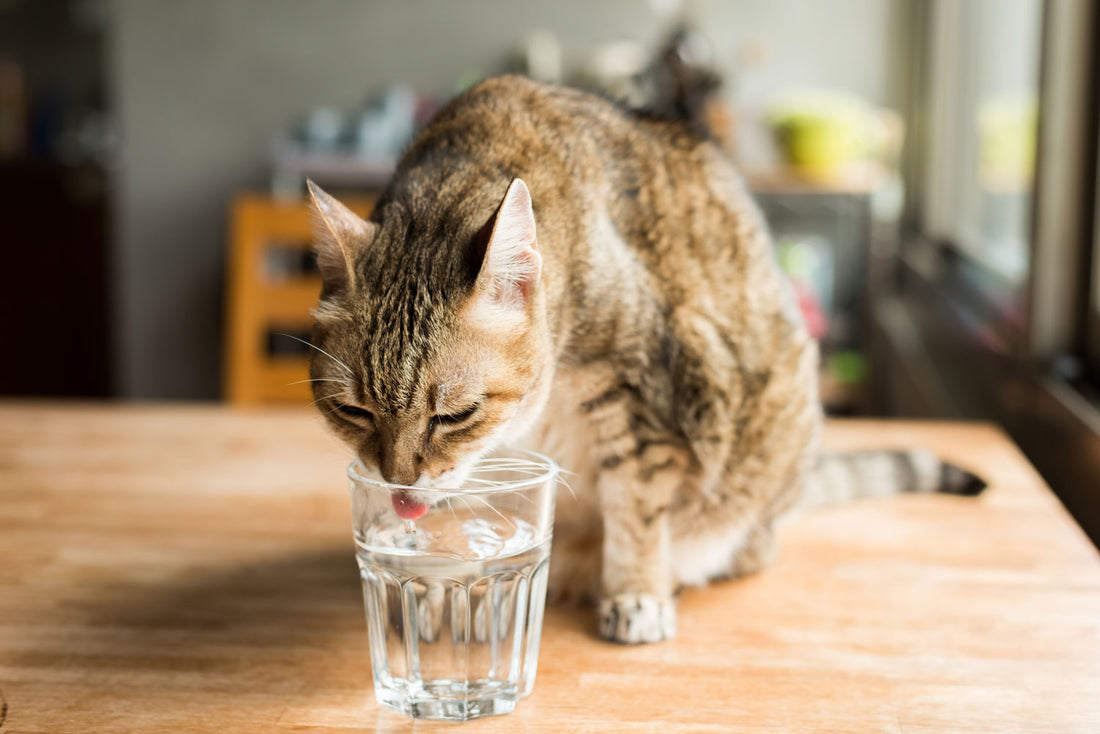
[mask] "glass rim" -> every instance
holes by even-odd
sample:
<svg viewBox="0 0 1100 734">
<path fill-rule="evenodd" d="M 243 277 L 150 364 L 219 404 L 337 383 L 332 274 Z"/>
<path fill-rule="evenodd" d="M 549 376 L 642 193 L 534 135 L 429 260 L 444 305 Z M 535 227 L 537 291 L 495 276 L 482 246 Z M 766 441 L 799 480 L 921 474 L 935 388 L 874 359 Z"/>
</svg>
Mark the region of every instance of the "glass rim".
<svg viewBox="0 0 1100 734">
<path fill-rule="evenodd" d="M 363 466 L 358 457 L 347 466 L 347 476 L 356 485 L 366 485 L 372 488 L 406 492 L 433 493 L 489 494 L 519 491 L 544 483 L 550 480 L 556 481 L 561 467 L 552 459 L 542 454 L 530 450 L 518 449 L 506 451 L 506 456 L 514 456 L 530 458 L 544 469 L 539 474 L 515 482 L 505 483 L 499 486 L 467 488 L 429 487 L 420 487 L 390 483 L 365 476 L 359 471 Z M 494 457 L 482 457 L 474 467 L 473 474 L 484 459 Z"/>
</svg>

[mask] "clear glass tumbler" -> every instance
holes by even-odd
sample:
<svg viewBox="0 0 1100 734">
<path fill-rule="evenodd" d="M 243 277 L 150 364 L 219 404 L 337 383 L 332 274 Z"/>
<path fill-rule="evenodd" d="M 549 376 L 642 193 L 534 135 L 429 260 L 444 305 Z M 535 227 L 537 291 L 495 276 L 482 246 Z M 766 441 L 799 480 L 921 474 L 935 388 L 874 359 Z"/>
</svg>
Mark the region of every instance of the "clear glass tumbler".
<svg viewBox="0 0 1100 734">
<path fill-rule="evenodd" d="M 462 720 L 509 712 L 534 686 L 545 599 L 558 467 L 552 460 L 530 452 L 513 452 L 482 460 L 462 488 L 425 490 L 388 484 L 364 476 L 357 462 L 349 467 L 354 531 L 364 596 L 376 696 L 381 703 L 418 718 Z"/>
</svg>

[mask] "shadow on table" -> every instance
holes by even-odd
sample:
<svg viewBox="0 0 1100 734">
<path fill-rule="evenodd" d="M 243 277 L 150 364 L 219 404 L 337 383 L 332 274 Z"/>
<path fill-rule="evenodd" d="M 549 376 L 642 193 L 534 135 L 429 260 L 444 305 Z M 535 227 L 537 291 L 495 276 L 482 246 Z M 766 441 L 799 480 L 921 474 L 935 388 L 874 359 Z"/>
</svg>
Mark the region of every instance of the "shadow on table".
<svg viewBox="0 0 1100 734">
<path fill-rule="evenodd" d="M 339 655 L 345 654 L 348 640 L 355 641 L 365 656 L 367 643 L 362 600 L 354 554 L 346 545 L 338 547 L 310 549 L 220 569 L 189 570 L 175 577 L 149 581 L 113 579 L 99 583 L 93 576 L 69 587 L 40 612 L 36 625 L 55 629 L 57 634 L 25 649 L 18 663 L 102 670 L 199 670 L 210 673 L 238 671 L 247 665 L 297 665 L 309 657 L 322 657 L 329 648 Z"/>
<path fill-rule="evenodd" d="M 44 610 L 36 623 L 59 633 L 16 653 L 16 664 L 54 666 L 91 671 L 198 671 L 237 677 L 242 673 L 268 680 L 283 673 L 297 681 L 301 676 L 346 678 L 348 667 L 369 666 L 369 649 L 358 570 L 352 549 L 342 546 L 307 549 L 219 569 L 191 570 L 171 579 L 98 583 L 92 577 L 70 588 Z M 589 615 L 568 614 L 568 624 L 582 625 Z"/>
</svg>

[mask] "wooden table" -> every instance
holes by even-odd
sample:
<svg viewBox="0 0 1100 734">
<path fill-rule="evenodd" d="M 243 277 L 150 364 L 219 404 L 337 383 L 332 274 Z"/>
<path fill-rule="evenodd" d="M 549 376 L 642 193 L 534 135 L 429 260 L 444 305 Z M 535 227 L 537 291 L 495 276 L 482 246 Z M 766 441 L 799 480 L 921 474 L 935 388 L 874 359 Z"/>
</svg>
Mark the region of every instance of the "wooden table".
<svg viewBox="0 0 1100 734">
<path fill-rule="evenodd" d="M 0 732 L 383 732 L 411 730 L 414 723 L 375 704 L 343 476 L 346 453 L 303 409 L 233 410 L 215 406 L 121 406 L 0 403 L 0 687 L 8 707 Z M 825 510 L 793 521 L 782 530 L 779 562 L 762 576 L 683 593 L 678 638 L 653 646 L 621 647 L 596 640 L 592 611 L 554 608 L 547 613 L 536 692 L 511 714 L 461 725 L 462 731 L 771 732 L 1100 732 L 1100 558 L 1028 464 L 999 430 L 988 426 L 853 421 L 830 424 L 827 438 L 833 447 L 925 445 L 986 475 L 993 485 L 981 499 L 907 496 Z M 417 731 L 458 731 L 455 724 L 419 722 Z"/>
</svg>

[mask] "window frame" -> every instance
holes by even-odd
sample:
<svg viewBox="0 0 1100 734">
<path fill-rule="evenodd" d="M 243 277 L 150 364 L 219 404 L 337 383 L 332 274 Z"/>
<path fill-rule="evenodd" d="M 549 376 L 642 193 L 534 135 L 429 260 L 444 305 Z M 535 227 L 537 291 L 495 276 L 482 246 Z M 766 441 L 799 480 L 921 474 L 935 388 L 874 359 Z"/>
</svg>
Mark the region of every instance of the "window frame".
<svg viewBox="0 0 1100 734">
<path fill-rule="evenodd" d="M 1093 44 L 1092 73 L 1094 80 L 1092 106 L 1093 115 L 1094 167 L 1092 178 L 1093 189 L 1091 226 L 1092 230 L 1092 246 L 1089 255 L 1091 262 L 1083 269 L 1089 281 L 1087 288 L 1082 340 L 1087 372 L 1091 386 L 1100 390 L 1100 92 L 1096 88 L 1100 83 L 1100 11 L 1094 21 L 1094 38 L 1098 41 Z"/>
</svg>

